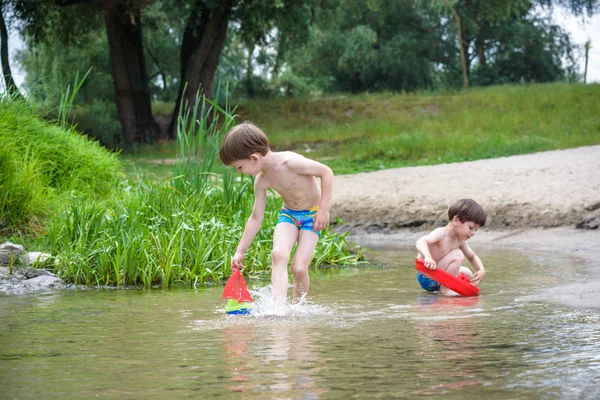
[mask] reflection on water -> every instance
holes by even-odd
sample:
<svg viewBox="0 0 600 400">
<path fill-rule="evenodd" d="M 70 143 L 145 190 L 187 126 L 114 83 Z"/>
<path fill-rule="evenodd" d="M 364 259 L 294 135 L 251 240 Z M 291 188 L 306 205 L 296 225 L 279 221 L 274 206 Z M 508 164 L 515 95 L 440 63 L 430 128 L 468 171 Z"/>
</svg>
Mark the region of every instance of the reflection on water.
<svg viewBox="0 0 600 400">
<path fill-rule="evenodd" d="M 571 260 L 507 252 L 481 252 L 487 272 L 479 298 L 453 298 L 427 294 L 421 290 L 414 275 L 414 251 L 378 251 L 377 258 L 385 267 L 316 270 L 311 279 L 311 302 L 292 307 L 283 318 L 258 312 L 253 315 L 226 315 L 221 297 L 222 289 L 157 291 L 115 290 L 62 291 L 39 295 L 0 297 L 0 398 L 205 398 L 212 397 L 265 399 L 407 398 L 429 396 L 453 399 L 476 398 L 600 398 L 600 314 L 593 310 L 575 310 L 538 303 L 518 302 L 514 300 L 545 286 L 584 281 L 580 271 L 572 269 Z M 249 286 L 265 287 L 265 282 L 249 282 Z"/>
</svg>

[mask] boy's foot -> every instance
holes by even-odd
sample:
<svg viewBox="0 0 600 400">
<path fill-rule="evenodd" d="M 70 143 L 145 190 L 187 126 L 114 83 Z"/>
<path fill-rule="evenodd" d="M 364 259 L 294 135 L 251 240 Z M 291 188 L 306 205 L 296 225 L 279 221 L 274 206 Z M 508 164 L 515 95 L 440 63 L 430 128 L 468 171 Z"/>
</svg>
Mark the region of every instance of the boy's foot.
<svg viewBox="0 0 600 400">
<path fill-rule="evenodd" d="M 456 291 L 451 290 L 444 286 L 440 286 L 439 293 L 440 295 L 447 296 L 452 296 L 456 297 L 461 295 L 455 292 Z"/>
</svg>

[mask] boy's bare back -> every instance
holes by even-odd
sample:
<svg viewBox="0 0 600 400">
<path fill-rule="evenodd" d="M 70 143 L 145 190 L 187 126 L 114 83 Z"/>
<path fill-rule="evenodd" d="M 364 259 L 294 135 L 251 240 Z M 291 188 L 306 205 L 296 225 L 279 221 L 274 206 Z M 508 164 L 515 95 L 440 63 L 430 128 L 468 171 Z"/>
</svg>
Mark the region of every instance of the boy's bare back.
<svg viewBox="0 0 600 400">
<path fill-rule="evenodd" d="M 317 170 L 321 164 L 306 158 L 299 154 L 293 152 L 285 151 L 283 152 L 273 152 L 268 167 L 256 176 L 255 188 L 263 190 L 271 188 L 279 193 L 287 207 L 298 210 L 307 209 L 319 205 L 321 198 L 321 190 L 315 175 L 319 175 Z"/>
</svg>

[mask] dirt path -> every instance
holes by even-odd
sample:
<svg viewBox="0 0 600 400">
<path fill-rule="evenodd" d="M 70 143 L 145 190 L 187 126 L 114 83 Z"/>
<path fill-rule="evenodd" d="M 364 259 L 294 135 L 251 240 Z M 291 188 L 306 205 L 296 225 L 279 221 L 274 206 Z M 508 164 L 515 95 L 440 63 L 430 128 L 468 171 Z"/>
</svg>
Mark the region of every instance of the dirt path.
<svg viewBox="0 0 600 400">
<path fill-rule="evenodd" d="M 446 213 L 450 204 L 460 198 L 470 197 L 479 202 L 488 214 L 487 228 L 499 229 L 503 228 L 572 226 L 578 223 L 584 215 L 600 208 L 600 145 L 572 149 L 459 163 L 394 169 L 351 175 L 336 176 L 331 216 L 342 218 L 343 222 L 351 227 L 359 227 L 377 231 L 420 226 L 431 226 L 447 220 Z"/>
</svg>

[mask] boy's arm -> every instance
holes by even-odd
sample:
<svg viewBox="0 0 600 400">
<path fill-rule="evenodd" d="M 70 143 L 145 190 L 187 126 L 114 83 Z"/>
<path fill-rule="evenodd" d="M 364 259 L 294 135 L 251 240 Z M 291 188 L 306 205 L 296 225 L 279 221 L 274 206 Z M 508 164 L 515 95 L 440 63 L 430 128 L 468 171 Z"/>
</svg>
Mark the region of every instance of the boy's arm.
<svg viewBox="0 0 600 400">
<path fill-rule="evenodd" d="M 478 285 L 482 281 L 485 275 L 485 269 L 479 257 L 475 253 L 468 245 L 465 241 L 459 247 L 472 266 L 476 269 L 476 271 L 471 280 L 471 284 Z"/>
<path fill-rule="evenodd" d="M 428 234 L 422 237 L 417 240 L 416 244 L 416 248 L 420 254 L 424 257 L 424 263 L 426 267 L 432 270 L 436 270 L 436 261 L 432 257 L 429 249 L 429 245 L 439 242 L 443 238 L 444 234 L 443 228 L 438 228 Z"/>
<path fill-rule="evenodd" d="M 241 239 L 231 263 L 231 267 L 241 269 L 242 267 L 242 261 L 247 250 L 260 228 L 263 220 L 266 206 L 266 188 L 261 185 L 259 177 L 255 181 L 254 188 L 255 200 L 252 212 L 245 226 Z"/>
<path fill-rule="evenodd" d="M 313 227 L 315 231 L 319 231 L 325 228 L 329 225 L 329 212 L 333 191 L 333 172 L 329 167 L 319 162 L 301 156 L 291 161 L 289 164 L 290 171 L 301 174 L 319 177 L 321 182 L 321 198 L 319 206 L 319 209 L 314 218 Z"/>
</svg>

